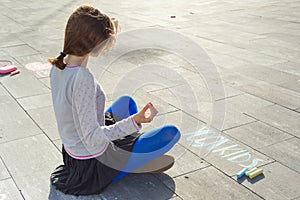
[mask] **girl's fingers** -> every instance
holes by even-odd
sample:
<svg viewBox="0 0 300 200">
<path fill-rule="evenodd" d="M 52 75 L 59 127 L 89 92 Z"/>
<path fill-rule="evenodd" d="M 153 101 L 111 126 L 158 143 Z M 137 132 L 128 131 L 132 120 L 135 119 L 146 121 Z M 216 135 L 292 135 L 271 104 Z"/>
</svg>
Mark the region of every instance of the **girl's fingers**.
<svg viewBox="0 0 300 200">
<path fill-rule="evenodd" d="M 141 111 L 141 113 L 145 114 L 144 113 L 146 112 L 150 105 L 148 102 Z"/>
</svg>

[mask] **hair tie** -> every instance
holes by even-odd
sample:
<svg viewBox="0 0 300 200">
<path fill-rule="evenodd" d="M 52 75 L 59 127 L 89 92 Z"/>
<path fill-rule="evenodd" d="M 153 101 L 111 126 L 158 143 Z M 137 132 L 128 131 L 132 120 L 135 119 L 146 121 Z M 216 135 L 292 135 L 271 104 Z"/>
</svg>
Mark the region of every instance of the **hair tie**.
<svg viewBox="0 0 300 200">
<path fill-rule="evenodd" d="M 67 55 L 63 52 L 60 52 L 60 56 L 65 57 Z"/>
</svg>

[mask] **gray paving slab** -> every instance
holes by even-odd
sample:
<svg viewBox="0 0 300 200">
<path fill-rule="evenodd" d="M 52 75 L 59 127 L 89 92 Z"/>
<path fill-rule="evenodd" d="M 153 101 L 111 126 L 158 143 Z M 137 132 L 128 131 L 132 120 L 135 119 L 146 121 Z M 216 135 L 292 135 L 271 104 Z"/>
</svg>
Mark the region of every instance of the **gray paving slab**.
<svg viewBox="0 0 300 200">
<path fill-rule="evenodd" d="M 300 126 L 299 121 L 300 117 L 300 113 L 284 108 L 278 105 L 271 105 L 255 111 L 249 112 L 249 114 L 259 120 L 269 124 L 275 127 L 287 132 L 291 134 L 299 137 L 300 131 Z"/>
<path fill-rule="evenodd" d="M 24 195 L 25 199 L 46 199 L 49 192 L 49 180 L 51 172 L 62 162 L 61 154 L 48 139 L 45 135 L 41 135 L 37 136 L 33 136 L 28 138 L 12 141 L 0 145 L 1 155 L 3 160 L 11 174 L 14 180 Z"/>
<path fill-rule="evenodd" d="M 288 60 L 271 56 L 250 51 L 250 50 L 240 48 L 232 46 L 232 45 L 225 44 L 215 41 L 210 40 L 207 38 L 202 38 L 198 36 L 198 37 L 193 38 L 197 41 L 196 42 L 203 46 L 205 49 L 209 49 L 217 52 L 235 57 L 252 63 L 261 65 L 266 66 L 274 64 L 276 64 L 288 61 Z"/>
<path fill-rule="evenodd" d="M 0 183 L 0 198 L 4 200 L 8 199 L 8 200 L 12 199 L 13 200 L 23 200 L 23 198 L 20 192 L 16 186 L 14 182 L 10 177 L 9 179 L 1 180 Z"/>
<path fill-rule="evenodd" d="M 15 98 L 25 97 L 35 95 L 49 93 L 49 88 L 48 88 L 43 84 L 30 72 L 24 69 L 21 69 L 21 73 L 17 75 L 10 77 L 11 76 L 6 77 L 2 77 L 2 79 L 0 79 L 0 81 L 9 91 Z"/>
<path fill-rule="evenodd" d="M 259 39 L 251 40 L 248 47 L 251 49 L 251 48 L 255 48 L 255 46 L 257 47 L 257 51 L 262 52 L 263 52 L 265 48 L 266 50 L 270 50 L 270 48 L 273 48 L 273 54 L 280 57 L 281 55 L 278 53 L 282 53 L 283 56 L 286 49 L 297 51 L 299 51 L 300 49 L 297 40 L 299 37 L 296 36 L 291 33 L 266 33 L 268 34 L 263 34 L 264 37 Z M 283 36 L 287 36 L 288 35 L 290 36 L 287 38 Z M 294 60 L 292 59 L 291 59 L 289 60 Z"/>
<path fill-rule="evenodd" d="M 106 67 L 105 66 L 105 71 L 106 70 L 114 74 L 125 74 L 138 67 L 138 64 L 134 64 L 130 62 L 129 62 L 123 58 L 119 59 L 114 62 L 110 65 Z"/>
<path fill-rule="evenodd" d="M 197 131 L 205 126 L 204 122 L 203 122 L 196 118 L 184 112 L 180 111 L 174 111 L 176 112 L 172 112 L 161 115 L 157 115 L 150 124 L 143 124 L 143 128 L 142 131 L 144 131 L 167 124 L 172 124 L 174 125 L 180 130 L 181 134 L 181 138 L 179 142 L 183 142 L 186 140 L 182 140 L 187 137 L 186 135 L 191 132 Z"/>
<path fill-rule="evenodd" d="M 261 199 L 261 198 L 245 188 L 239 186 L 239 184 L 219 171 L 213 167 L 208 167 L 182 176 L 180 176 L 174 179 L 175 184 L 176 188 L 175 189 L 170 180 L 166 180 L 164 183 L 169 187 L 175 191 L 178 195 L 184 199 L 218 199 Z"/>
<path fill-rule="evenodd" d="M 5 34 L 4 32 L 3 34 L 1 34 L 0 44 L 0 48 L 7 47 L 11 46 L 24 45 L 25 43 L 17 38 L 17 37 Z M 3 21 L 2 23 L 4 23 Z"/>
<path fill-rule="evenodd" d="M 26 64 L 27 66 L 27 64 L 36 62 L 47 63 L 47 57 L 41 54 L 36 54 L 34 55 L 27 55 L 14 58 L 18 61 L 16 62 L 20 63 L 24 68 Z"/>
<path fill-rule="evenodd" d="M 282 43 L 285 46 L 289 48 L 297 49 L 300 47 L 296 45 L 300 43 L 298 42 L 297 42 L 300 37 L 299 35 L 294 34 L 287 32 L 271 32 L 273 33 L 263 34 L 268 37 L 267 38 L 266 42 L 270 42 L 278 45 Z M 287 45 L 288 43 L 288 47 Z"/>
<path fill-rule="evenodd" d="M 223 118 L 225 118 L 223 125 L 218 123 L 215 127 L 222 130 L 230 128 L 249 123 L 256 120 L 243 114 L 235 110 L 226 109 L 225 111 L 221 110 L 213 110 L 213 106 L 211 98 L 209 96 L 209 91 L 200 87 L 188 85 L 180 85 L 174 87 L 156 91 L 150 92 L 158 97 L 162 98 L 169 103 L 175 107 L 205 122 L 210 123 L 212 120 L 212 116 L 213 112 L 216 112 L 215 116 L 217 121 L 223 121 Z M 221 97 L 217 93 L 216 97 Z M 173 94 L 174 90 L 177 93 Z M 226 112 L 225 116 L 223 112 Z M 221 102 L 215 102 L 218 103 L 223 103 Z"/>
<path fill-rule="evenodd" d="M 176 196 L 173 191 L 168 188 L 161 182 L 151 174 L 138 174 L 136 175 L 130 175 L 113 184 L 102 194 L 104 198 L 109 199 L 115 197 L 117 197 L 117 199 L 135 199 L 133 198 L 140 199 L 168 199 L 172 197 Z"/>
<path fill-rule="evenodd" d="M 158 89 L 162 87 L 168 87 L 173 86 L 178 84 L 174 83 L 171 81 L 167 81 L 168 85 L 164 85 L 159 82 L 155 82 L 156 79 L 152 79 L 150 76 L 148 79 L 139 79 L 142 75 L 140 74 L 142 71 L 137 72 L 138 76 L 134 71 L 134 76 L 129 76 L 128 74 L 118 75 L 112 73 L 107 71 L 106 71 L 98 77 L 97 78 L 98 82 L 102 85 L 103 89 L 106 94 L 106 100 L 110 101 L 117 97 L 122 95 L 127 94 L 134 96 L 138 92 L 145 92 L 148 90 Z M 149 94 L 143 94 L 150 97 L 148 99 L 155 98 L 153 95 Z M 139 87 L 139 85 L 143 85 L 148 86 L 146 89 Z M 164 79 L 161 76 L 160 80 Z M 150 74 L 151 77 L 154 74 Z"/>
<path fill-rule="evenodd" d="M 47 93 L 49 94 L 44 94 L 33 96 L 19 98 L 17 99 L 18 103 L 22 106 L 24 110 L 37 109 L 39 108 L 52 106 L 52 98 L 51 93 Z"/>
<path fill-rule="evenodd" d="M 42 132 L 38 127 L 30 118 L 18 104 L 2 86 L 0 85 L 0 102 L 1 107 L 0 120 L 0 143 L 3 143 L 14 140 L 27 137 L 33 135 L 41 134 Z"/>
<path fill-rule="evenodd" d="M 254 96 L 250 94 L 244 94 L 242 95 L 238 95 L 228 98 L 225 99 L 226 107 L 228 109 L 234 110 L 243 113 L 247 113 L 254 110 L 258 110 L 262 108 L 267 106 L 274 105 L 274 103 L 267 101 L 258 97 Z"/>
<path fill-rule="evenodd" d="M 51 140 L 55 140 L 60 138 L 59 135 L 56 121 L 54 111 L 52 106 L 48 106 L 48 107 L 39 108 L 28 110 L 27 112 L 30 116 L 39 126 L 46 134 Z"/>
<path fill-rule="evenodd" d="M 186 174 L 206 167 L 210 165 L 202 159 L 178 144 L 177 144 L 166 154 L 171 155 L 175 158 L 175 163 L 173 167 L 162 174 L 158 174 L 156 175 L 159 179 L 163 181 L 169 178 L 173 178 L 179 176 L 183 174 Z"/>
<path fill-rule="evenodd" d="M 57 139 L 52 141 L 53 143 L 59 151 L 62 151 L 62 143 L 60 139 Z"/>
<path fill-rule="evenodd" d="M 256 120 L 242 113 L 232 110 L 226 110 L 224 120 L 223 126 L 221 129 L 221 124 L 220 124 L 213 125 L 214 127 L 219 129 L 220 130 L 226 130 L 231 128 L 240 126 L 244 124 L 249 124 L 247 123 L 255 122 Z M 217 121 L 221 121 L 223 113 L 221 111 L 220 115 L 216 114 L 215 118 L 219 120 Z M 202 118 L 200 117 L 200 119 L 204 119 Z M 212 120 L 212 116 L 210 119 Z M 219 118 L 221 119 L 218 119 Z"/>
<path fill-rule="evenodd" d="M 21 24 L 18 23 L 13 19 L 7 16 L 2 16 L 1 19 L 2 23 L 5 22 L 6 26 L 3 26 L 3 27 L 0 31 L 1 34 L 7 34 L 5 35 L 12 34 L 18 33 L 23 31 L 25 27 Z"/>
<path fill-rule="evenodd" d="M 295 137 L 279 142 L 259 149 L 259 151 L 260 151 L 279 162 L 284 165 L 298 172 L 300 172 L 300 153 L 299 149 L 300 143 L 300 139 L 299 139 Z"/>
<path fill-rule="evenodd" d="M 274 160 L 253 149 L 235 140 L 226 138 L 221 135 L 215 135 L 217 136 L 200 137 L 196 137 L 193 144 L 188 148 L 206 161 L 222 171 L 224 173 L 230 176 L 234 175 L 245 167 L 251 168 L 251 167 L 264 165 L 273 161 Z"/>
<path fill-rule="evenodd" d="M 284 59 L 293 61 L 298 62 L 300 61 L 299 57 L 300 53 L 300 49 L 298 48 L 297 50 L 293 49 L 290 49 L 294 46 L 295 48 L 295 45 L 287 44 L 287 47 L 283 47 L 278 45 L 278 44 L 272 46 L 272 45 L 262 47 L 259 45 L 255 44 L 251 46 L 250 45 L 246 48 L 252 51 L 255 51 L 266 55 L 273 56 Z"/>
<path fill-rule="evenodd" d="M 1 158 L 0 160 L 0 180 L 7 179 L 10 177 L 10 176 L 9 172 L 8 172 L 6 167 L 3 162 Z"/>
<path fill-rule="evenodd" d="M 184 149 L 177 147 L 172 151 L 178 160 L 173 168 L 160 177 L 145 175 L 128 177 L 113 185 L 105 194 L 89 197 L 75 197 L 61 194 L 51 188 L 49 193 L 49 166 L 61 158 L 59 151 L 61 146 L 49 95 L 50 90 L 49 77 L 41 78 L 34 73 L 23 68 L 25 64 L 33 62 L 45 62 L 47 56 L 57 56 L 62 49 L 63 32 L 68 15 L 83 2 L 55 1 L 18 3 L 8 0 L 4 0 L 0 6 L 0 24 L 5 24 L 0 31 L 0 59 L 9 59 L 21 69 L 21 74 L 13 77 L 0 76 L 0 103 L 3 107 L 0 114 L 0 154 L 12 175 L 13 179 L 27 199 L 46 199 L 48 195 L 53 199 L 149 199 L 153 197 L 157 199 L 261 199 L 299 199 L 299 157 L 298 153 L 300 100 L 299 87 L 299 54 L 300 50 L 299 1 L 236 1 L 178 1 L 166 2 L 150 1 L 137 3 L 131 0 L 121 2 L 114 0 L 105 3 L 97 1 L 88 2 L 109 15 L 119 19 L 123 31 L 149 27 L 165 28 L 185 35 L 203 47 L 216 66 L 225 86 L 226 109 L 225 124 L 226 134 L 216 135 L 203 139 L 201 134 L 187 142 L 188 133 L 205 127 L 203 121 L 210 122 L 212 110 L 211 94 L 205 85 L 205 81 L 187 61 L 174 54 L 155 49 L 142 49 L 125 55 L 110 67 L 114 73 L 107 73 L 102 81 L 107 95 L 107 106 L 117 97 L 126 93 L 134 96 L 140 108 L 149 100 L 159 107 L 160 113 L 151 124 L 143 126 L 143 131 L 168 123 L 176 124 L 182 132 L 180 144 L 192 151 L 179 156 Z M 247 165 L 255 163 L 265 169 L 265 176 L 251 181 L 246 179 L 239 185 L 230 177 L 242 168 L 241 164 Z M 130 77 L 129 73 L 137 64 L 139 68 L 148 63 L 160 64 L 170 69 L 167 73 L 159 72 L 151 76 L 143 72 Z M 24 163 L 34 166 L 38 159 L 29 159 L 39 156 L 41 151 L 48 151 L 52 149 L 59 153 L 58 158 L 43 157 L 39 168 L 29 169 Z M 2 166 L 0 161 L 0 187 L 4 184 L 12 188 L 17 187 L 2 182 L 10 179 Z M 98 73 L 103 67 L 98 58 L 89 60 L 90 67 Z M 177 194 L 167 189 L 160 181 L 168 179 Z M 19 160 L 14 158 L 20 155 L 12 148 L 36 153 L 24 154 Z M 208 149 L 217 139 L 224 143 L 213 149 Z M 195 104 L 190 94 L 196 97 L 200 113 L 195 113 Z M 127 90 L 136 85 L 142 85 L 143 89 Z M 220 94 L 215 94 L 220 103 L 224 97 Z M 120 81 L 124 74 L 127 78 L 125 84 Z M 168 81 L 167 85 L 153 84 Z M 123 86 L 118 90 L 114 90 L 115 85 Z M 225 114 L 218 110 L 217 117 Z M 172 86 L 179 94 L 172 93 Z M 180 41 L 175 41 L 176 45 L 182 45 Z M 31 179 L 27 182 L 34 175 L 40 179 Z M 48 137 L 41 133 L 40 127 Z M 186 87 L 192 88 L 189 93 Z M 173 72 L 180 74 L 175 76 Z M 5 91 L 3 85 L 10 94 Z M 205 161 L 201 163 L 203 156 Z"/>
<path fill-rule="evenodd" d="M 259 121 L 255 122 L 244 125 L 225 131 L 225 133 L 255 149 L 269 146 L 293 137 L 293 136 L 264 123 L 263 123 Z"/>
<path fill-rule="evenodd" d="M 138 90 L 132 95 L 136 102 L 138 106 L 138 109 L 141 110 L 148 102 L 152 102 L 153 106 L 154 104 L 155 106 L 159 112 L 158 115 L 164 114 L 166 113 L 173 112 L 178 110 L 179 109 L 171 105 L 167 102 L 160 98 L 157 98 L 157 97 L 142 90 Z"/>
<path fill-rule="evenodd" d="M 257 66 L 252 64 L 241 67 L 235 68 L 235 72 L 254 79 L 260 80 L 276 85 L 299 92 L 300 91 L 298 83 L 298 81 L 300 78 L 300 76 L 284 72 L 271 68 L 264 66 Z"/>
<path fill-rule="evenodd" d="M 37 51 L 26 44 L 24 45 L 12 46 L 3 48 L 3 50 L 9 54 L 10 56 L 15 57 L 30 55 L 38 54 L 38 51 Z"/>
<path fill-rule="evenodd" d="M 284 106 L 293 109 L 298 108 L 300 103 L 299 104 L 300 96 L 298 92 L 294 91 L 262 81 L 259 81 L 254 79 L 250 79 L 246 76 L 240 75 L 235 73 L 231 73 L 223 77 L 223 80 L 229 84 L 231 86 L 242 91 L 253 95 L 258 97 Z"/>
<path fill-rule="evenodd" d="M 208 87 L 207 84 L 207 80 L 201 71 L 201 70 L 197 71 L 196 69 L 187 69 L 184 67 L 178 67 L 176 68 L 172 68 L 169 70 L 175 70 L 183 79 L 184 77 L 185 84 L 192 89 L 191 93 L 197 97 L 199 101 L 212 101 L 212 97 L 213 95 L 216 100 L 220 99 L 239 95 L 245 93 L 241 91 L 227 85 L 223 84 L 220 89 L 215 91 Z M 186 86 L 182 84 L 178 85 L 180 86 L 175 86 L 180 88 Z M 216 66 L 218 71 L 220 68 Z M 221 73 L 221 70 L 217 72 Z"/>
<path fill-rule="evenodd" d="M 234 28 L 226 23 L 218 20 L 213 19 L 211 20 L 207 20 L 207 22 L 202 23 L 206 25 L 205 26 L 197 27 L 190 27 L 183 30 L 185 33 L 189 33 L 194 32 L 200 37 L 206 38 L 212 40 L 222 43 L 231 45 L 237 47 L 242 48 L 248 45 L 251 40 L 257 40 L 255 39 L 265 38 L 265 36 L 254 33 L 245 32 L 245 31 L 240 29 Z M 232 37 L 233 34 L 236 37 Z"/>
<path fill-rule="evenodd" d="M 108 199 L 117 200 L 128 199 L 143 200 L 145 199 L 150 200 L 155 199 L 160 200 L 171 199 L 172 197 L 176 197 L 176 194 L 172 191 L 156 178 L 151 174 L 131 174 L 126 176 L 120 180 L 109 185 L 100 195 L 85 196 L 81 196 L 75 197 L 77 196 L 66 195 L 51 186 L 49 197 L 48 200 L 55 200 L 60 199 L 69 200 L 73 199 L 92 200 L 100 199 L 104 200 Z"/>
<path fill-rule="evenodd" d="M 251 180 L 245 180 L 241 179 L 240 182 L 248 188 L 261 196 L 266 199 L 292 199 L 298 197 L 300 192 L 299 188 L 300 182 L 299 177 L 300 177 L 299 173 L 297 173 L 284 166 L 279 163 L 275 162 L 265 166 L 261 167 L 264 171 L 264 174 L 255 178 Z"/>
<path fill-rule="evenodd" d="M 51 89 L 50 82 L 50 78 L 48 77 L 44 77 L 46 78 L 41 78 L 39 79 L 44 85 L 50 89 Z"/>
<path fill-rule="evenodd" d="M 287 81 L 285 82 L 280 84 L 280 86 L 291 90 L 299 92 L 299 79 L 296 81 Z"/>
<path fill-rule="evenodd" d="M 211 60 L 214 64 L 223 68 L 230 69 L 237 67 L 241 67 L 250 63 L 252 63 L 251 62 L 234 57 L 209 49 L 205 48 L 207 49 L 205 49 L 208 55 L 211 59 Z"/>
<path fill-rule="evenodd" d="M 217 93 L 216 95 L 216 99 L 219 100 L 225 98 L 227 98 L 237 96 L 244 94 L 245 93 L 241 91 L 229 86 L 224 84 L 223 87 L 224 85 L 224 94 L 221 93 Z"/>
</svg>

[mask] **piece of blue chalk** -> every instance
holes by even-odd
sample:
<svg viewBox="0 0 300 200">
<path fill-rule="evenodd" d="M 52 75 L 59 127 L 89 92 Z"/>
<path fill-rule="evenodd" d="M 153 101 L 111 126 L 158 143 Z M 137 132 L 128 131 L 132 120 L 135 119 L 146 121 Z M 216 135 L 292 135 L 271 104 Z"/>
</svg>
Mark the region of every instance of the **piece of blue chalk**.
<svg viewBox="0 0 300 200">
<path fill-rule="evenodd" d="M 244 169 L 237 173 L 236 176 L 238 179 L 245 175 L 245 174 L 248 170 L 248 168 L 244 168 Z"/>
</svg>

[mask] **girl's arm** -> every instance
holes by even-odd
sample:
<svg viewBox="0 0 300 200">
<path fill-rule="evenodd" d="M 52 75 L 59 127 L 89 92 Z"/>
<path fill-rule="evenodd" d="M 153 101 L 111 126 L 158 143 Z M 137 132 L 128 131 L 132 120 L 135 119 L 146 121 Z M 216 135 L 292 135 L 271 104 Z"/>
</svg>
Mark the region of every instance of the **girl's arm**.
<svg viewBox="0 0 300 200">
<path fill-rule="evenodd" d="M 112 141 L 133 133 L 141 129 L 141 125 L 136 123 L 134 116 L 130 116 L 127 118 L 117 122 L 113 125 L 107 126 L 100 126 L 98 122 L 97 115 L 97 105 L 96 107 L 97 95 L 96 91 L 97 86 L 91 73 L 84 69 L 80 69 L 77 76 L 76 82 L 73 89 L 73 111 L 74 115 L 77 115 L 78 123 L 76 123 L 76 128 L 82 140 L 88 144 L 92 145 L 97 144 L 97 141 L 109 140 Z"/>
</svg>

